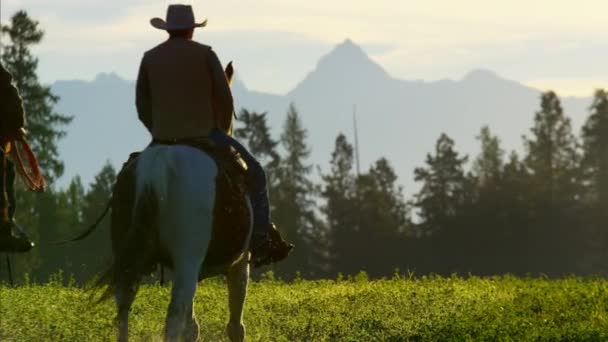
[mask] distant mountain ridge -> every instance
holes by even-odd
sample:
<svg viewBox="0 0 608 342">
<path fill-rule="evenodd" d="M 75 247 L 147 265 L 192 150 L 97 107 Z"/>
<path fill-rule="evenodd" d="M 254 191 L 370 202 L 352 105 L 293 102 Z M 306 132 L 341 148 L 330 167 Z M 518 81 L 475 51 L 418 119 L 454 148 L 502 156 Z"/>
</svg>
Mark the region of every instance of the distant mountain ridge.
<svg viewBox="0 0 608 342">
<path fill-rule="evenodd" d="M 489 70 L 473 70 L 460 80 L 443 80 L 430 82 L 401 80 L 392 77 L 383 68 L 368 57 L 361 47 L 348 39 L 321 58 L 316 66 L 295 88 L 284 95 L 274 95 L 248 89 L 241 80 L 236 79 L 232 87 L 237 108 L 266 112 L 276 138 L 280 133 L 288 104 L 294 102 L 309 133 L 308 142 L 312 149 L 311 162 L 326 170 L 336 136 L 341 132 L 352 138 L 353 126 L 352 116 L 355 106 L 359 125 L 361 164 L 364 169 L 372 162 L 383 156 L 390 159 L 407 191 L 413 188 L 413 168 L 424 164 L 424 156 L 433 150 L 436 139 L 443 131 L 455 139 L 459 152 L 476 155 L 478 144 L 475 137 L 483 125 L 488 125 L 503 141 L 503 147 L 508 150 L 521 148 L 521 136 L 528 133 L 539 105 L 540 91 L 501 77 Z M 53 92 L 62 98 L 56 106 L 57 111 L 74 117 L 66 138 L 60 143 L 61 155 L 66 164 L 66 173 L 61 183 L 65 184 L 78 173 L 86 184 L 90 182 L 108 159 L 118 168 L 131 151 L 144 148 L 148 140 L 148 134 L 137 119 L 134 103 L 134 82 L 122 79 L 116 75 L 101 73 L 92 81 L 57 81 L 52 86 Z M 591 98 L 563 98 L 563 106 L 577 128 L 587 116 L 586 108 L 591 104 Z"/>
</svg>

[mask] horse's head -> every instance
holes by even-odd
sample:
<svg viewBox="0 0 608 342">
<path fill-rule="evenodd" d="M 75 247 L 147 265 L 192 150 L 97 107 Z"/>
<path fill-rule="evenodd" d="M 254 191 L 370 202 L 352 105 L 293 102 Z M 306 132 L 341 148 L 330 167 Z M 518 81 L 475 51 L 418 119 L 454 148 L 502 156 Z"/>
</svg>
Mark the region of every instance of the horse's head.
<svg viewBox="0 0 608 342">
<path fill-rule="evenodd" d="M 232 60 L 231 62 L 229 62 L 225 69 L 226 79 L 227 77 L 228 84 L 231 84 L 234 73 L 234 69 L 232 64 Z"/>
</svg>

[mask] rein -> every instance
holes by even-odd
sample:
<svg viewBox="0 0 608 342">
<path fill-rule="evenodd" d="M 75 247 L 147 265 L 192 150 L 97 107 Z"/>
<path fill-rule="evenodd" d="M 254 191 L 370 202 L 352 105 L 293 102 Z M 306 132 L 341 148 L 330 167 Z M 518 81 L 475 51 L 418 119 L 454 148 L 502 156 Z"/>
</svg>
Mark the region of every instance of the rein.
<svg viewBox="0 0 608 342">
<path fill-rule="evenodd" d="M 93 224 L 91 225 L 84 231 L 77 236 L 73 238 L 65 240 L 54 241 L 49 243 L 49 245 L 64 245 L 70 243 L 81 241 L 93 233 L 98 227 L 101 222 L 107 215 L 111 208 L 112 200 L 109 200 L 105 208 L 101 214 Z"/>
</svg>

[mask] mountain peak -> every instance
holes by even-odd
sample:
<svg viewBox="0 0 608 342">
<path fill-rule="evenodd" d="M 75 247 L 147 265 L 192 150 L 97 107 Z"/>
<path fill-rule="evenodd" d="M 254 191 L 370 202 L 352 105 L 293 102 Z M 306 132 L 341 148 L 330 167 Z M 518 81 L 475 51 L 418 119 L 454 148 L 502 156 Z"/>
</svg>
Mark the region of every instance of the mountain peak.
<svg viewBox="0 0 608 342">
<path fill-rule="evenodd" d="M 364 54 L 365 56 L 365 53 L 360 46 L 356 44 L 349 38 L 348 38 L 343 41 L 343 42 L 339 44 L 335 47 L 334 51 L 339 50 L 347 51 L 347 52 Z"/>
<path fill-rule="evenodd" d="M 493 71 L 486 69 L 481 68 L 479 69 L 475 69 L 471 71 L 464 76 L 463 81 L 482 82 L 487 81 L 491 81 L 500 80 L 501 78 L 498 74 Z"/>
<path fill-rule="evenodd" d="M 321 58 L 317 66 L 317 71 L 334 75 L 337 73 L 361 73 L 370 76 L 385 78 L 389 76 L 378 64 L 371 60 L 361 47 L 353 42 L 351 39 L 347 39 L 336 46 L 326 55 Z"/>
<path fill-rule="evenodd" d="M 334 49 L 328 54 L 322 58 L 321 63 L 325 60 L 337 60 L 345 62 L 348 61 L 368 61 L 369 59 L 367 55 L 360 46 L 356 44 L 350 39 L 347 38 L 341 43 L 334 47 Z"/>
<path fill-rule="evenodd" d="M 126 81 L 117 74 L 115 72 L 105 73 L 101 72 L 103 73 L 100 73 L 95 77 L 94 82 L 110 83 L 119 82 L 124 82 Z"/>
<path fill-rule="evenodd" d="M 382 67 L 369 58 L 362 48 L 350 39 L 345 39 L 343 42 L 337 45 L 327 54 L 321 58 L 316 67 L 298 86 L 289 93 L 291 95 L 305 93 L 311 94 L 321 91 L 335 91 L 335 87 L 345 84 L 356 84 L 363 88 L 367 88 L 374 87 L 392 79 Z"/>
</svg>

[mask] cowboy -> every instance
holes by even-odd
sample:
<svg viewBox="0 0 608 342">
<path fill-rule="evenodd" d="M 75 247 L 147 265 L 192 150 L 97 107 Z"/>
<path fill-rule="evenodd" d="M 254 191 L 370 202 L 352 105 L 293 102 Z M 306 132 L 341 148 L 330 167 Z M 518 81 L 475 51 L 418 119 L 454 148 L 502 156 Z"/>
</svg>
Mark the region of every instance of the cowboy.
<svg viewBox="0 0 608 342">
<path fill-rule="evenodd" d="M 12 84 L 12 77 L 0 63 L 0 176 L 0 252 L 28 252 L 34 245 L 27 237 L 21 228 L 15 223 L 14 216 L 16 208 L 15 181 L 15 166 L 8 158 L 7 151 L 5 150 L 10 142 L 24 136 L 25 115 L 22 100 L 17 90 Z"/>
<path fill-rule="evenodd" d="M 166 14 L 166 21 L 159 18 L 153 18 L 150 22 L 153 27 L 167 31 L 170 38 L 144 54 L 140 66 L 136 89 L 136 105 L 139 118 L 149 131 L 156 142 L 178 142 L 196 138 L 209 137 L 216 145 L 231 146 L 239 153 L 248 166 L 246 178 L 250 186 L 249 193 L 252 203 L 254 219 L 254 224 L 251 242 L 252 263 L 256 265 L 279 261 L 285 258 L 293 247 L 281 238 L 270 218 L 265 172 L 261 165 L 245 148 L 228 134 L 231 128 L 234 108 L 232 95 L 220 61 L 210 46 L 200 44 L 192 40 L 194 29 L 206 26 L 207 21 L 196 23 L 191 5 L 169 5 Z"/>
</svg>

